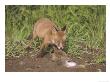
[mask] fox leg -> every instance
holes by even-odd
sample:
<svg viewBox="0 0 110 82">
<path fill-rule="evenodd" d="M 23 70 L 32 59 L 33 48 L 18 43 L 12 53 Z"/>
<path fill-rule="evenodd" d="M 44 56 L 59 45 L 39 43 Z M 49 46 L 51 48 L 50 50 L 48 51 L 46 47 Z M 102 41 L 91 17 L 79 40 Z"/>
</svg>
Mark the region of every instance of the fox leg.
<svg viewBox="0 0 110 82">
<path fill-rule="evenodd" d="M 42 56 L 46 55 L 46 53 L 45 49 L 47 48 L 48 44 L 42 43 L 40 47 L 40 49 L 38 53 L 37 57 L 44 57 Z"/>
<path fill-rule="evenodd" d="M 27 47 L 27 48 L 31 48 L 32 43 L 37 36 L 35 31 L 33 31 L 31 39 Z"/>
<path fill-rule="evenodd" d="M 42 51 L 47 48 L 49 44 L 44 42 L 43 42 L 40 47 L 41 52 Z"/>
</svg>

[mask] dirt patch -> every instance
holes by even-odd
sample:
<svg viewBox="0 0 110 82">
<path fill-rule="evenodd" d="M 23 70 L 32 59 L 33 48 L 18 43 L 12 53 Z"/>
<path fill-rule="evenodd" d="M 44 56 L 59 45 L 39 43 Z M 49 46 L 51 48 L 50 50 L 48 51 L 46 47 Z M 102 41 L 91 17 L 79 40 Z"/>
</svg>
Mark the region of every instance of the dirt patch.
<svg viewBox="0 0 110 82">
<path fill-rule="evenodd" d="M 23 56 L 22 56 L 18 58 L 6 58 L 5 61 L 5 71 L 8 72 L 105 72 L 106 70 L 106 64 L 104 63 L 93 63 L 92 60 L 92 56 L 87 54 L 82 55 L 80 58 L 75 57 L 71 56 L 73 57 L 70 57 L 73 61 L 77 63 L 78 66 L 71 68 L 69 68 L 65 67 L 57 62 L 51 60 L 50 55 L 51 54 L 48 54 L 41 58 L 37 58 L 35 54 L 36 53 L 31 53 L 31 56 L 30 54 Z"/>
</svg>

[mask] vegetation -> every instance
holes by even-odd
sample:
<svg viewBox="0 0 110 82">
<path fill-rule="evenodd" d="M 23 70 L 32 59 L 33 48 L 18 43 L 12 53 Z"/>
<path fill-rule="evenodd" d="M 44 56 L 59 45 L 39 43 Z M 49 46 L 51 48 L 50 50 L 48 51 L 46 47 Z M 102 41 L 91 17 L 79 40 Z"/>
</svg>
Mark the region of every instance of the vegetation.
<svg viewBox="0 0 110 82">
<path fill-rule="evenodd" d="M 65 24 L 67 27 L 67 39 L 65 49 L 66 52 L 77 56 L 81 55 L 83 53 L 90 53 L 94 52 L 93 55 L 94 54 L 104 55 L 104 56 L 98 57 L 99 58 L 103 58 L 101 59 L 94 60 L 99 63 L 105 60 L 105 37 L 106 29 L 105 31 L 106 23 L 106 6 L 102 5 L 92 5 L 86 6 L 88 5 L 78 6 L 68 6 L 61 5 L 63 6 L 57 5 L 53 5 L 47 6 L 48 5 L 37 6 L 32 5 L 34 6 L 27 5 L 29 6 L 10 5 L 6 5 L 5 8 L 5 12 L 6 18 L 5 22 L 6 30 L 5 28 L 6 40 L 6 56 L 15 56 L 18 52 L 18 55 L 23 54 L 25 53 L 24 48 L 29 41 L 28 42 L 27 37 L 31 34 L 34 23 L 40 18 L 44 18 L 42 17 L 48 18 L 55 22 L 59 27 L 63 27 Z M 34 48 L 40 44 L 38 40 L 35 43 L 34 41 L 33 48 Z M 100 53 L 95 52 L 97 49 Z M 92 48 L 92 52 L 91 50 Z"/>
</svg>

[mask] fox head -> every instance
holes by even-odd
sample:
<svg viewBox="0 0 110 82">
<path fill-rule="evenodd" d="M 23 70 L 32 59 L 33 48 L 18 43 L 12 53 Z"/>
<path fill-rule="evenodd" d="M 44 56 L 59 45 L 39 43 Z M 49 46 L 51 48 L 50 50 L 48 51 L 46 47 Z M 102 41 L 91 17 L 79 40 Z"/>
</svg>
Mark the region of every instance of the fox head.
<svg viewBox="0 0 110 82">
<path fill-rule="evenodd" d="M 65 25 L 62 29 L 58 30 L 57 31 L 56 27 L 54 31 L 52 31 L 53 35 L 52 43 L 59 49 L 63 49 L 64 48 L 64 44 L 66 39 L 66 27 Z"/>
</svg>

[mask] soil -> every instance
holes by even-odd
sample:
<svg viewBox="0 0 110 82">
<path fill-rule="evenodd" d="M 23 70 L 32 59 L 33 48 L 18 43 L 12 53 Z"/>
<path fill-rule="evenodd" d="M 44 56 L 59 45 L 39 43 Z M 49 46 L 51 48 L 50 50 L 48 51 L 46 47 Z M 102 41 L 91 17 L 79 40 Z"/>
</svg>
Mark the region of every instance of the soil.
<svg viewBox="0 0 110 82">
<path fill-rule="evenodd" d="M 104 63 L 96 63 L 92 62 L 92 60 L 93 56 L 91 55 L 89 55 L 86 53 L 80 56 L 80 58 L 71 56 L 70 57 L 73 61 L 77 63 L 78 66 L 70 68 L 68 68 L 59 63 L 55 61 L 52 61 L 50 57 L 51 54 L 47 53 L 49 54 L 47 54 L 43 57 L 38 58 L 36 54 L 37 53 L 29 53 L 31 52 L 27 53 L 25 54 L 27 55 L 21 56 L 18 58 L 10 57 L 6 57 L 5 62 L 5 71 L 8 72 L 106 72 L 106 65 L 105 61 Z"/>
</svg>

